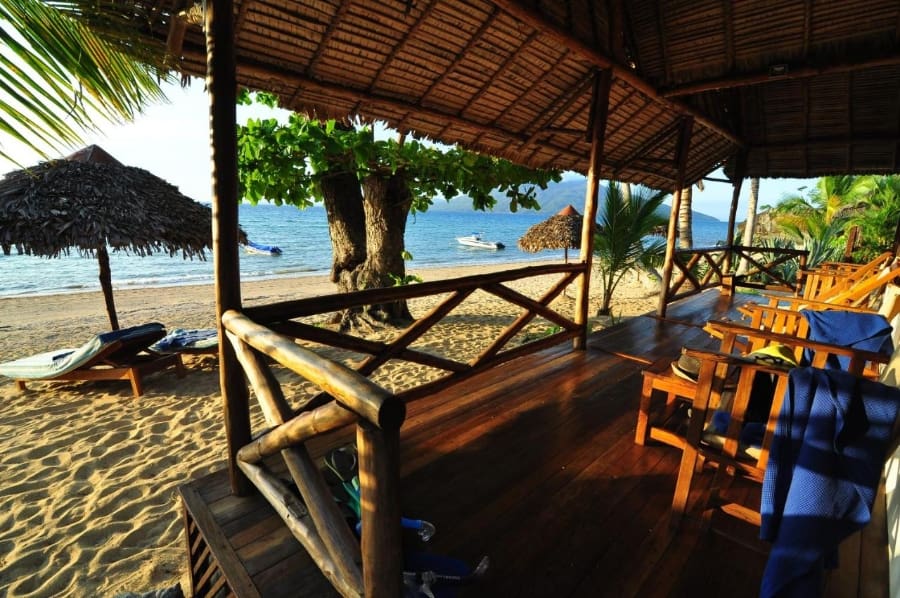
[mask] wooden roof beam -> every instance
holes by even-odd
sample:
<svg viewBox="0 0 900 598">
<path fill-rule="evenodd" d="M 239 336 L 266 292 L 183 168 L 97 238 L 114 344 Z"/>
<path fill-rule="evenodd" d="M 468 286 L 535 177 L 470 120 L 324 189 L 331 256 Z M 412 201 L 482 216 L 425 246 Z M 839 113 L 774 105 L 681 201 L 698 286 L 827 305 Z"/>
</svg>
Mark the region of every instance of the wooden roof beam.
<svg viewBox="0 0 900 598">
<path fill-rule="evenodd" d="M 795 79 L 815 77 L 823 75 L 850 72 L 883 66 L 895 66 L 900 64 L 900 56 L 889 56 L 851 64 L 834 65 L 827 67 L 805 67 L 788 70 L 787 74 L 774 76 L 766 72 L 709 80 L 688 85 L 678 86 L 661 91 L 661 97 L 670 98 L 712 91 L 765 84 Z"/>
<path fill-rule="evenodd" d="M 807 147 L 813 149 L 824 146 L 845 145 L 875 143 L 900 143 L 900 135 L 892 134 L 894 135 L 864 135 L 857 137 L 850 137 L 846 136 L 826 138 L 810 139 L 795 142 L 775 143 L 768 143 L 751 146 L 750 150 L 789 150 L 800 149 Z"/>
<path fill-rule="evenodd" d="M 535 123 L 552 123 L 576 101 L 584 95 L 593 85 L 594 76 L 591 74 L 576 87 L 572 88 L 567 97 L 558 98 L 558 104 L 540 115 L 535 119 Z M 547 131 L 542 125 L 538 125 L 526 139 L 526 143 L 530 143 L 539 136 Z"/>
<path fill-rule="evenodd" d="M 643 155 L 657 148 L 664 142 L 678 133 L 681 129 L 681 121 L 675 120 L 668 126 L 658 131 L 655 135 L 648 139 L 641 145 L 628 154 L 621 161 L 621 167 L 615 169 L 617 173 L 620 168 L 628 168 L 631 163 L 641 158 L 646 159 Z"/>
<path fill-rule="evenodd" d="M 548 22 L 537 12 L 520 4 L 514 0 L 492 0 L 502 10 L 552 38 L 601 69 L 612 69 L 614 77 L 637 89 L 652 99 L 663 104 L 679 114 L 692 116 L 695 122 L 742 147 L 746 145 L 745 141 L 695 109 L 680 102 L 663 97 L 656 88 L 629 69 L 615 63 L 608 57 L 572 37 L 558 27 Z"/>
</svg>

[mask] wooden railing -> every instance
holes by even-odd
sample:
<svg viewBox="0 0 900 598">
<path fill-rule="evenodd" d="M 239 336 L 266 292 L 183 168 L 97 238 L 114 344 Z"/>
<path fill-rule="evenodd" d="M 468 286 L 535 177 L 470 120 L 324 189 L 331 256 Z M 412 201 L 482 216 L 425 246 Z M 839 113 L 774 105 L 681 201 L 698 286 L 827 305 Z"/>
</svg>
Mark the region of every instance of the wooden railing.
<svg viewBox="0 0 900 598">
<path fill-rule="evenodd" d="M 797 282 L 790 280 L 779 272 L 778 267 L 795 260 L 798 273 L 805 268 L 808 252 L 804 250 L 761 247 L 735 246 L 723 246 L 721 247 L 685 249 L 676 250 L 674 254 L 673 275 L 666 293 L 666 304 L 713 287 L 725 287 L 729 292 L 740 287 L 763 289 L 782 289 L 792 291 L 797 290 Z M 734 271 L 743 258 L 750 267 L 738 276 Z"/>
<path fill-rule="evenodd" d="M 544 349 L 585 334 L 585 326 L 575 322 L 574 318 L 555 311 L 550 305 L 586 268 L 582 263 L 525 267 L 508 271 L 387 288 L 372 289 L 351 293 L 318 297 L 245 308 L 244 313 L 254 321 L 296 339 L 367 355 L 366 359 L 354 367 L 361 375 L 372 376 L 388 361 L 400 360 L 446 372 L 443 376 L 397 394 L 406 401 L 424 396 L 506 361 Z M 521 313 L 511 321 L 481 353 L 465 361 L 415 349 L 411 345 L 432 329 L 478 289 L 521 309 Z M 447 295 L 440 303 L 390 340 L 378 341 L 298 321 L 301 318 L 337 312 L 342 310 L 439 295 Z M 531 298 L 509 287 L 505 283 L 558 273 L 561 277 L 538 298 Z M 544 318 L 550 326 L 550 332 L 528 342 L 509 347 L 510 341 L 538 316 Z"/>
<path fill-rule="evenodd" d="M 550 303 L 585 270 L 585 264 L 560 264 L 356 293 L 312 298 L 226 312 L 222 317 L 226 333 L 259 404 L 268 429 L 237 451 L 237 465 L 271 505 L 334 587 L 344 596 L 399 596 L 403 587 L 399 501 L 399 431 L 405 416 L 405 403 L 498 364 L 584 334 L 584 326 L 550 308 Z M 475 358 L 465 362 L 413 349 L 410 345 L 438 323 L 477 289 L 489 293 L 523 310 Z M 344 520 L 307 446 L 309 440 L 351 425 L 356 425 L 362 529 L 361 541 L 357 540 Z M 298 321 L 297 319 L 351 308 L 435 295 L 448 295 L 430 311 L 390 341 L 372 341 Z M 394 358 L 448 372 L 445 376 L 395 395 L 366 377 Z M 289 404 L 269 363 L 274 362 L 312 384 L 317 394 L 296 410 Z M 296 343 L 300 339 L 369 355 L 354 369 Z M 503 283 L 559 273 L 560 278 L 536 300 L 510 288 Z M 559 329 L 505 350 L 506 345 L 538 315 Z M 280 452 L 302 501 L 263 461 Z"/>
<path fill-rule="evenodd" d="M 258 400 L 269 430 L 238 451 L 238 466 L 273 507 L 295 538 L 301 543 L 325 576 L 343 596 L 397 596 L 401 594 L 402 564 L 399 501 L 399 430 L 405 416 L 405 405 L 396 397 L 357 373 L 296 344 L 292 339 L 269 330 L 236 311 L 229 311 L 222 316 L 228 337 Z M 360 542 L 354 536 L 305 444 L 309 439 L 354 423 L 357 427 L 357 447 L 359 458 L 361 521 L 365 531 Z M 278 382 L 263 355 L 315 384 L 334 399 L 329 402 L 296 415 L 285 398 Z M 265 467 L 263 459 L 281 453 L 302 500 L 276 475 Z"/>
</svg>

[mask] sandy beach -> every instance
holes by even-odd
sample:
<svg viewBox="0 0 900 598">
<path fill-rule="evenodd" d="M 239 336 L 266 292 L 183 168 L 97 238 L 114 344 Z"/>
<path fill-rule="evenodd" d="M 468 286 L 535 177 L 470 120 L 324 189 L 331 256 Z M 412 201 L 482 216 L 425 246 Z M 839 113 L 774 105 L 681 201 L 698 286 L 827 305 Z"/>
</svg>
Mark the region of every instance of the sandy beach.
<svg viewBox="0 0 900 598">
<path fill-rule="evenodd" d="M 31 383 L 27 392 L 20 393 L 10 379 L 0 377 L 0 468 L 4 476 L 0 490 L 0 596 L 114 596 L 127 592 L 145 592 L 179 584 L 188 592 L 182 523 L 176 487 L 224 465 L 225 441 L 219 400 L 217 364 L 213 356 L 187 357 L 188 376 L 180 379 L 168 372 L 147 377 L 144 397 L 134 399 L 126 382 L 91 382 Z M 0 299 L 0 362 L 51 349 L 78 346 L 109 325 L 100 292 Z M 158 320 L 170 328 L 205 328 L 214 326 L 214 299 L 211 285 L 118 291 L 115 296 L 121 327 Z M 517 314 L 510 306 L 479 292 L 458 307 L 423 343 L 443 355 L 476 352 Z M 333 293 L 334 286 L 324 276 L 244 283 L 242 291 L 245 306 Z M 656 285 L 643 276 L 627 276 L 616 292 L 612 310 L 617 317 L 629 317 L 653 310 L 657 300 Z M 375 380 L 394 391 L 411 384 L 414 372 L 407 366 L 387 366 Z M 451 278 L 502 269 L 502 266 L 430 269 L 416 272 L 426 281 Z M 534 279 L 509 286 L 535 298 L 545 289 L 549 281 Z M 429 298 L 409 303 L 414 316 L 421 316 L 437 300 Z M 599 292 L 593 292 L 592 314 L 599 303 Z M 573 303 L 573 287 L 560 301 Z"/>
</svg>

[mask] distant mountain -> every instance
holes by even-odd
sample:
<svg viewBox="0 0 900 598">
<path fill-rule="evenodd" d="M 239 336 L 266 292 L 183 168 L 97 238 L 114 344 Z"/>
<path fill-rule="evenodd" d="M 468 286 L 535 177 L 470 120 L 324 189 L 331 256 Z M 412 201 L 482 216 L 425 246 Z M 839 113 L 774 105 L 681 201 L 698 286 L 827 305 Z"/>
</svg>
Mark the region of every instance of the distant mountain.
<svg viewBox="0 0 900 598">
<path fill-rule="evenodd" d="M 552 183 L 544 190 L 538 189 L 537 193 L 538 201 L 541 206 L 540 213 L 551 215 L 558 212 L 571 203 L 580 213 L 583 209 L 586 190 L 586 178 L 564 180 L 558 183 Z M 435 200 L 432 209 L 440 211 L 448 211 L 463 212 L 472 210 L 471 198 L 465 196 L 459 196 L 448 202 L 439 198 Z M 504 213 L 509 213 L 508 202 L 502 194 L 495 194 L 498 201 L 493 211 Z M 694 211 L 693 216 L 696 222 L 706 221 L 719 222 L 717 218 L 698 212 Z M 671 208 L 667 203 L 662 205 L 659 211 L 667 219 Z M 601 184 L 599 192 L 601 198 L 603 197 L 607 187 Z"/>
</svg>

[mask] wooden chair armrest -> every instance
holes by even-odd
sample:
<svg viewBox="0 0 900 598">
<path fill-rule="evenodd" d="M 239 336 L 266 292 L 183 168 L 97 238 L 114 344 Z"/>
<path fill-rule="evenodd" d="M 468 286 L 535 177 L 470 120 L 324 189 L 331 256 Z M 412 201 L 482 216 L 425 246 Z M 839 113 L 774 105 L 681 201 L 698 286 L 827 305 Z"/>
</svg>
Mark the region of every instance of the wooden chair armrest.
<svg viewBox="0 0 900 598">
<path fill-rule="evenodd" d="M 706 326 L 717 334 L 725 335 L 729 333 L 750 338 L 762 339 L 787 345 L 793 347 L 807 348 L 813 351 L 823 351 L 834 355 L 850 357 L 878 363 L 887 363 L 890 359 L 889 355 L 816 341 L 809 339 L 752 328 L 735 322 L 709 321 Z"/>
</svg>

